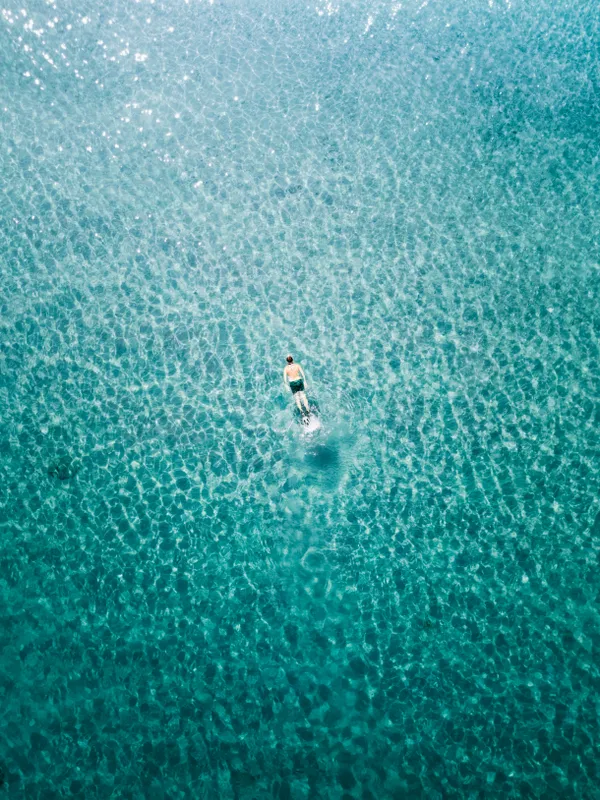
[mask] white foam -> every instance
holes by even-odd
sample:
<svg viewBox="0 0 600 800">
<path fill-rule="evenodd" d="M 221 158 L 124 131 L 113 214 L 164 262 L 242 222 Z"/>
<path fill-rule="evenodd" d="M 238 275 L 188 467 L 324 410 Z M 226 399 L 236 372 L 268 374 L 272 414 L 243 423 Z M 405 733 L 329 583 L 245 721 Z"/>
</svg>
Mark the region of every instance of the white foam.
<svg viewBox="0 0 600 800">
<path fill-rule="evenodd" d="M 303 423 L 305 433 L 310 433 L 320 429 L 322 426 L 320 420 L 313 413 L 309 418 L 307 422 Z"/>
</svg>

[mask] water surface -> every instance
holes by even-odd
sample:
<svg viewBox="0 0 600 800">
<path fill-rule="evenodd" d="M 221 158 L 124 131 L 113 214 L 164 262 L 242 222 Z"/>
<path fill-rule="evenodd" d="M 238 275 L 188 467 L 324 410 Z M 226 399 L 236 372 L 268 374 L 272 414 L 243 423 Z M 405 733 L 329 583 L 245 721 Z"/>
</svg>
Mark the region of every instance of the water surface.
<svg viewBox="0 0 600 800">
<path fill-rule="evenodd" d="M 35 2 L 1 11 L 0 410 L 0 694 L 0 764 L 8 798 L 294 798 L 597 797 L 600 634 L 598 625 L 600 241 L 598 135 L 598 15 L 593 5 L 570 2 L 323 2 Z M 324 427 L 318 436 L 302 437 L 280 378 L 288 351 L 305 366 Z"/>
</svg>

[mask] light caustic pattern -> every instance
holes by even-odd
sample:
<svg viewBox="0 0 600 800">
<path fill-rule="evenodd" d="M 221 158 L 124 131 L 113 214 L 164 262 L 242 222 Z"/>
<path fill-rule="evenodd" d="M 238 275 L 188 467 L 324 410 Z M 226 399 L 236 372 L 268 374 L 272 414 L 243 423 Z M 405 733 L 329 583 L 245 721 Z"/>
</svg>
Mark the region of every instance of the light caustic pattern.
<svg viewBox="0 0 600 800">
<path fill-rule="evenodd" d="M 598 788 L 599 591 L 599 295 L 598 17 L 592 4 L 497 2 L 230 2 L 42 3 L 2 9 L 0 273 L 0 694 L 0 777 L 8 797 L 246 798 L 593 797 Z M 324 428 L 303 438 L 280 378 L 288 351 L 305 367 Z"/>
</svg>

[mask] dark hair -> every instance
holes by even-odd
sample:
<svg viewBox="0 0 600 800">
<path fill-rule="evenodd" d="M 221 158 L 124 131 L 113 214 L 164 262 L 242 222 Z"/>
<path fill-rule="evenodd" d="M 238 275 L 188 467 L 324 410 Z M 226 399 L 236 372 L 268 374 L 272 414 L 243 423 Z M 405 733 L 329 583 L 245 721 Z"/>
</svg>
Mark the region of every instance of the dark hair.
<svg viewBox="0 0 600 800">
<path fill-rule="evenodd" d="M 291 364 L 293 361 L 293 357 L 290 355 L 288 355 L 286 359 L 287 362 Z"/>
</svg>

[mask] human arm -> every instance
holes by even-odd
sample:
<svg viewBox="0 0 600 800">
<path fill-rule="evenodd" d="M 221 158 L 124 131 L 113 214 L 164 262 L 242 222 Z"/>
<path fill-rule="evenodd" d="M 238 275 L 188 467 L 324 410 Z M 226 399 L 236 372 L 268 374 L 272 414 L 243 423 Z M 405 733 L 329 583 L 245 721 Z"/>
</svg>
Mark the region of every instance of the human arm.
<svg viewBox="0 0 600 800">
<path fill-rule="evenodd" d="M 286 368 L 284 368 L 283 373 L 283 378 L 284 384 L 286 387 L 287 389 L 287 373 Z"/>
</svg>

